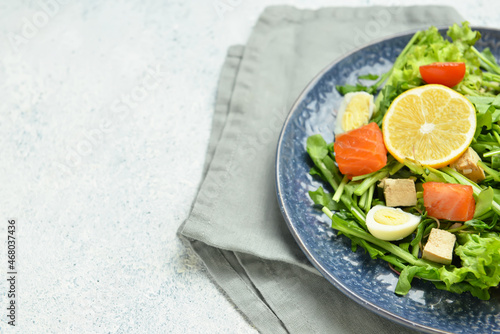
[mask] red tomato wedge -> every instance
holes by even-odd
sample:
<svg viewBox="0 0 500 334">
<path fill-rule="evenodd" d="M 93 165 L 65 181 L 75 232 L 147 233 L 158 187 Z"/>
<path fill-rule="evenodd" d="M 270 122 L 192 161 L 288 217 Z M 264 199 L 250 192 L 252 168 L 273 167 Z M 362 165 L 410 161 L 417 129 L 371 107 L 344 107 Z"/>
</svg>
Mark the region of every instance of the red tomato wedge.
<svg viewBox="0 0 500 334">
<path fill-rule="evenodd" d="M 335 158 L 341 173 L 348 176 L 349 178 L 374 172 L 385 166 L 387 162 L 387 151 L 385 147 L 381 130 L 376 123 L 373 122 L 366 125 L 337 136 L 334 143 Z"/>
<path fill-rule="evenodd" d="M 420 65 L 419 70 L 423 80 L 428 84 L 441 84 L 451 88 L 457 85 L 464 77 L 466 70 L 465 63 L 461 62 L 439 62 L 421 66 Z"/>
<path fill-rule="evenodd" d="M 424 205 L 427 211 L 428 215 L 440 219 L 444 219 L 463 222 L 472 219 L 475 211 L 475 201 L 473 195 L 473 190 L 472 186 L 466 185 L 442 183 L 438 182 L 427 182 L 423 184 L 423 193 Z"/>
</svg>

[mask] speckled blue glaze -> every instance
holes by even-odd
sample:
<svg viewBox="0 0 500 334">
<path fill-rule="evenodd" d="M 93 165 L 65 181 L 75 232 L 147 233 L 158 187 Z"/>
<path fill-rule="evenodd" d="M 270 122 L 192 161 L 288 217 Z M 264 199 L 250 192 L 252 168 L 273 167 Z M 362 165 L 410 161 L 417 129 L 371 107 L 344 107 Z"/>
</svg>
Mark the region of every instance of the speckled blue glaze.
<svg viewBox="0 0 500 334">
<path fill-rule="evenodd" d="M 362 250 L 352 253 L 349 239 L 338 235 L 329 227 L 329 218 L 313 207 L 307 192 L 323 184 L 312 178 L 308 173 L 312 163 L 309 159 L 305 150 L 307 137 L 316 133 L 321 133 L 327 141 L 332 141 L 335 116 L 334 112 L 342 99 L 335 89 L 336 84 L 355 83 L 358 75 L 366 73 L 382 73 L 387 70 L 413 34 L 410 33 L 379 41 L 357 50 L 330 65 L 311 82 L 294 105 L 283 127 L 277 151 L 276 175 L 278 200 L 285 219 L 297 242 L 314 266 L 334 285 L 358 303 L 383 316 L 417 330 L 433 333 L 491 333 L 500 331 L 500 306 L 498 290 L 492 291 L 492 298 L 488 301 L 481 301 L 468 294 L 459 295 L 436 289 L 432 283 L 416 279 L 408 296 L 400 297 L 393 293 L 398 278 L 382 260 L 373 260 Z M 497 58 L 500 54 L 500 31 L 491 29 L 475 28 L 481 31 L 482 37 L 475 46 L 479 49 L 489 47 Z"/>
</svg>

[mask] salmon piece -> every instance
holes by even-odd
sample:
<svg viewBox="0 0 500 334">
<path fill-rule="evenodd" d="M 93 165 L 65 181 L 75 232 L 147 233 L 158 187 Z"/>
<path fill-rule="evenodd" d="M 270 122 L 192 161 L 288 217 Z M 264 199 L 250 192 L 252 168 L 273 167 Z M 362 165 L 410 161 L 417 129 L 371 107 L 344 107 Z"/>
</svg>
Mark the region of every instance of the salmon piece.
<svg viewBox="0 0 500 334">
<path fill-rule="evenodd" d="M 423 193 L 424 205 L 427 211 L 428 215 L 440 219 L 445 219 L 455 221 L 460 221 L 464 222 L 473 218 L 475 210 L 475 201 L 473 195 L 473 188 L 469 185 L 452 184 L 437 182 L 427 182 L 423 184 L 424 193 Z"/>
<path fill-rule="evenodd" d="M 374 172 L 379 170 L 387 164 L 387 151 L 384 144 L 382 132 L 376 123 L 372 122 L 364 126 L 336 136 L 334 144 L 335 158 L 341 173 L 348 176 L 349 178 Z"/>
</svg>

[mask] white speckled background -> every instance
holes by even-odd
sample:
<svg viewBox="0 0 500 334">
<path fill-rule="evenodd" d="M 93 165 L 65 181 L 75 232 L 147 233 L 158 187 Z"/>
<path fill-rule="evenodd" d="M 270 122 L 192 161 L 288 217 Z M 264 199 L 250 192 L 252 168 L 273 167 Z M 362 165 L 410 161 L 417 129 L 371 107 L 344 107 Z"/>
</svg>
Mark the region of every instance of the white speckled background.
<svg viewBox="0 0 500 334">
<path fill-rule="evenodd" d="M 16 1 L 0 0 L 0 213 L 0 310 L 0 333 L 256 333 L 211 281 L 197 259 L 185 249 L 174 233 L 187 216 L 199 185 L 211 125 L 212 107 L 219 72 L 228 46 L 245 42 L 260 12 L 268 5 L 284 3 L 309 8 L 324 6 L 409 5 L 418 1 L 349 0 L 271 1 L 220 0 L 198 1 L 84 1 L 52 0 Z M 7 303 L 7 221 L 10 217 L 17 219 L 17 327 L 7 325 L 6 311 Z M 420 0 L 420 4 L 452 5 L 474 25 L 500 27 L 500 10 L 485 0 L 471 2 Z"/>
</svg>

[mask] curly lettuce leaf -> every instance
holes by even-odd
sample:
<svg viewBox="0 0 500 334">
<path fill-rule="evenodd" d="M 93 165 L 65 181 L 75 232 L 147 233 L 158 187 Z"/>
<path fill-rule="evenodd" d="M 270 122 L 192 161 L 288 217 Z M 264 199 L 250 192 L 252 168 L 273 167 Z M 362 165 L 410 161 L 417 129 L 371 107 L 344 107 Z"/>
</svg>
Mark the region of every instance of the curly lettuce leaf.
<svg viewBox="0 0 500 334">
<path fill-rule="evenodd" d="M 481 235 L 477 234 L 459 234 L 457 240 L 459 244 L 455 249 L 455 254 L 460 257 L 462 266 L 458 268 L 451 266 L 440 268 L 440 279 L 444 284 L 435 285 L 439 288 L 454 292 L 461 292 L 470 291 L 472 295 L 484 300 L 490 299 L 489 288 L 498 286 L 500 282 L 500 239 L 496 233 L 486 233 Z"/>
<path fill-rule="evenodd" d="M 396 63 L 392 74 L 389 79 L 388 84 L 395 86 L 399 83 L 406 89 L 420 86 L 423 82 L 419 70 L 420 66 L 427 65 L 436 62 L 465 62 L 467 70 L 463 80 L 457 85 L 455 89 L 464 94 L 476 91 L 481 88 L 482 80 L 482 72 L 480 69 L 480 60 L 471 48 L 481 36 L 478 31 L 472 31 L 467 21 L 460 26 L 455 24 L 449 28 L 447 34 L 452 40 L 446 39 L 441 35 L 436 27 L 432 27 L 424 31 L 419 32 L 413 46 L 408 52 L 405 58 L 401 60 L 400 64 Z"/>
</svg>

